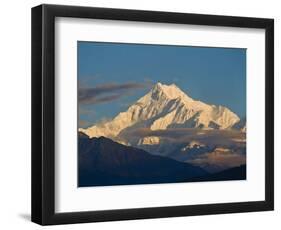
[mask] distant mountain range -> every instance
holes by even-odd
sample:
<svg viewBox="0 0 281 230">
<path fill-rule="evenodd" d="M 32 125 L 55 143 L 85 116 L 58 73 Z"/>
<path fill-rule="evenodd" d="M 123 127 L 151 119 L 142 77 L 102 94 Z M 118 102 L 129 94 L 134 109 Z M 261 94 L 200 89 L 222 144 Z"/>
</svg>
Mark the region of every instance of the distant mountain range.
<svg viewBox="0 0 281 230">
<path fill-rule="evenodd" d="M 123 145 L 104 137 L 94 138 L 90 138 L 83 133 L 79 133 L 79 150 L 78 161 L 79 165 L 78 180 L 78 187 L 93 186 L 124 185 L 141 184 L 169 183 L 195 181 L 207 181 L 215 180 L 215 178 L 227 180 L 241 179 L 245 176 L 241 170 L 237 169 L 212 175 L 201 168 L 190 164 L 177 161 L 169 158 L 152 155 L 140 149 Z"/>
<path fill-rule="evenodd" d="M 223 106 L 210 105 L 200 101 L 195 100 L 188 96 L 174 84 L 168 85 L 157 83 L 146 95 L 142 97 L 135 103 L 129 107 L 127 111 L 119 113 L 116 117 L 109 121 L 96 124 L 88 128 L 78 130 L 92 137 L 98 137 L 102 136 L 111 138 L 117 140 L 125 136 L 127 132 L 135 129 L 146 128 L 153 130 L 165 130 L 169 128 L 188 128 L 211 129 L 230 129 L 236 124 L 240 122 L 240 118 L 235 113 Z M 156 139 L 149 139 L 149 138 L 144 141 L 153 143 L 159 141 Z M 130 138 L 126 141 L 130 144 Z"/>
</svg>

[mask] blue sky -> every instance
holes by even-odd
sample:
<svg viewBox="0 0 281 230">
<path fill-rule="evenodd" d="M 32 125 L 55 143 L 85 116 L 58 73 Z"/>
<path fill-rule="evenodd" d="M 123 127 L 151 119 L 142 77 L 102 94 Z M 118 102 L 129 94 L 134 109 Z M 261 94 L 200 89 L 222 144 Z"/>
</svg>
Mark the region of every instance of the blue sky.
<svg viewBox="0 0 281 230">
<path fill-rule="evenodd" d="M 154 83 L 160 82 L 164 84 L 169 84 L 174 83 L 188 95 L 194 99 L 203 101 L 207 103 L 226 106 L 241 117 L 246 117 L 246 49 L 217 48 L 177 46 L 149 45 L 91 42 L 78 42 L 78 71 L 79 93 L 86 88 L 88 92 L 79 97 L 79 127 L 87 127 L 99 121 L 112 118 L 120 112 L 126 110 L 130 104 L 134 103 L 139 98 L 148 92 Z"/>
</svg>

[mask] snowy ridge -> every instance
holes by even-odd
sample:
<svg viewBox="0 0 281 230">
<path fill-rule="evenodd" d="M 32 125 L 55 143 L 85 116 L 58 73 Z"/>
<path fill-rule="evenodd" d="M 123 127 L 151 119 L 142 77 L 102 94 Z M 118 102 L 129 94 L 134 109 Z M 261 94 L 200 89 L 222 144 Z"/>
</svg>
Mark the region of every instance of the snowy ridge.
<svg viewBox="0 0 281 230">
<path fill-rule="evenodd" d="M 152 130 L 161 130 L 171 128 L 191 128 L 214 129 L 227 129 L 238 123 L 240 119 L 237 115 L 227 108 L 222 106 L 209 105 L 191 98 L 178 88 L 175 84 L 167 85 L 157 83 L 147 94 L 142 97 L 134 104 L 129 107 L 127 111 L 119 113 L 117 116 L 110 121 L 104 123 L 96 124 L 86 129 L 78 129 L 90 137 L 98 137 L 103 136 L 111 138 L 116 138 L 121 132 L 124 133 L 127 129 L 142 128 L 148 128 Z M 154 138 L 153 140 L 146 139 L 142 141 L 148 144 L 148 143 L 159 142 Z"/>
</svg>

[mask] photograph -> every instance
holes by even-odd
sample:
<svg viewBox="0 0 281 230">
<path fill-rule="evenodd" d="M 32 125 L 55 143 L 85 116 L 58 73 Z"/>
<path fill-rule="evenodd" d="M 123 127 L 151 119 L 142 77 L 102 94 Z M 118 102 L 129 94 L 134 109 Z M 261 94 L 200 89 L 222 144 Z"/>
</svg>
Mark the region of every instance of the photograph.
<svg viewBox="0 0 281 230">
<path fill-rule="evenodd" d="M 246 180 L 246 48 L 200 47 L 173 45 L 143 44 L 111 43 L 107 42 L 77 41 L 78 111 L 78 187 L 125 185 L 213 181 Z"/>
<path fill-rule="evenodd" d="M 75 224 L 95 222 L 132 220 L 211 215 L 215 218 L 219 214 L 274 211 L 274 26 L 275 18 L 250 11 L 237 17 L 236 11 L 208 14 L 182 7 L 179 11 L 162 11 L 158 7 L 136 8 L 123 5 L 119 8 L 107 7 L 42 4 L 31 8 L 31 120 L 31 173 L 31 221 L 41 225 Z M 252 226 L 253 221 L 249 220 L 247 225 Z M 243 229 L 246 221 L 240 221 Z M 224 228 L 230 221 L 225 221 Z M 266 226 L 269 221 L 263 221 Z"/>
</svg>

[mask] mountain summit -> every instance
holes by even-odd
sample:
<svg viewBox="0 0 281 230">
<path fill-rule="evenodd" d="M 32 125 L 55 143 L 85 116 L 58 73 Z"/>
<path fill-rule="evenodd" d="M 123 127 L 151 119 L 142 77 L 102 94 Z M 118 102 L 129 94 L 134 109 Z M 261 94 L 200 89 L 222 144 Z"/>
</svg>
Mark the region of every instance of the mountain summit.
<svg viewBox="0 0 281 230">
<path fill-rule="evenodd" d="M 159 96 L 163 96 L 168 98 L 171 99 L 184 98 L 184 99 L 189 101 L 193 101 L 193 99 L 189 97 L 174 84 L 169 85 L 161 84 L 159 81 L 158 83 L 154 85 L 154 86 L 151 90 L 151 95 L 149 94 L 147 94 L 155 99 L 160 99 Z M 145 98 L 147 96 L 146 94 Z"/>
<path fill-rule="evenodd" d="M 116 117 L 109 121 L 104 123 L 98 123 L 86 129 L 78 129 L 90 137 L 98 137 L 103 136 L 115 139 L 122 133 L 123 135 L 128 130 L 132 130 L 142 128 L 147 128 L 151 130 L 164 130 L 170 128 L 190 128 L 213 129 L 228 129 L 241 120 L 237 115 L 227 108 L 223 106 L 210 105 L 193 99 L 187 95 L 179 88 L 174 84 L 168 85 L 157 83 L 153 87 L 147 94 L 142 97 L 135 103 L 129 107 L 127 111 L 119 113 Z"/>
</svg>

